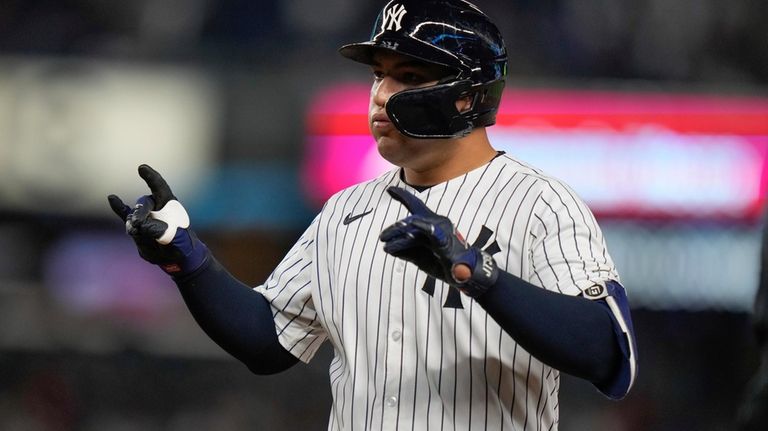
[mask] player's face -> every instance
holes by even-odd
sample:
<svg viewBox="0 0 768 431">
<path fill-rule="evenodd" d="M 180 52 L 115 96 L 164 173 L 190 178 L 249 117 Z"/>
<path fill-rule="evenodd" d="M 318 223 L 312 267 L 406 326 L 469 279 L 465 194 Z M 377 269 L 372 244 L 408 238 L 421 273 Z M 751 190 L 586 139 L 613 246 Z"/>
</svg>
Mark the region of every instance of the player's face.
<svg viewBox="0 0 768 431">
<path fill-rule="evenodd" d="M 434 140 L 409 138 L 401 134 L 390 121 L 385 110 L 386 103 L 393 94 L 410 89 L 434 85 L 442 78 L 448 76 L 449 72 L 446 68 L 419 61 L 397 53 L 381 50 L 374 55 L 374 62 L 372 66 L 373 80 L 370 97 L 369 116 L 369 124 L 371 132 L 377 143 L 380 154 L 392 164 L 406 167 L 410 164 L 417 163 L 419 156 L 425 152 L 430 146 L 434 146 Z M 444 146 L 446 140 L 441 140 Z"/>
</svg>

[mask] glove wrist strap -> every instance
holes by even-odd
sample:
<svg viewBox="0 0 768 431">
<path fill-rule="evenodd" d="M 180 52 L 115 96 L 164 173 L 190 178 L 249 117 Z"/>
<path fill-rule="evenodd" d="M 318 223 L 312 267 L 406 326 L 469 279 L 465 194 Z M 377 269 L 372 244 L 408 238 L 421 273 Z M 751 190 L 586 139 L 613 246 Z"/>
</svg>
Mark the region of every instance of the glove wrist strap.
<svg viewBox="0 0 768 431">
<path fill-rule="evenodd" d="M 170 244 L 184 254 L 179 261 L 158 263 L 161 269 L 168 274 L 176 278 L 188 275 L 194 272 L 204 264 L 210 255 L 210 252 L 205 244 L 197 238 L 195 234 L 191 230 L 183 229 L 178 229 Z"/>
<path fill-rule="evenodd" d="M 483 250 L 472 249 L 473 254 L 475 254 L 474 265 L 469 265 L 472 271 L 470 278 L 463 282 L 459 282 L 454 279 L 452 285 L 471 297 L 476 298 L 482 295 L 496 283 L 499 275 L 499 270 L 492 256 Z"/>
</svg>

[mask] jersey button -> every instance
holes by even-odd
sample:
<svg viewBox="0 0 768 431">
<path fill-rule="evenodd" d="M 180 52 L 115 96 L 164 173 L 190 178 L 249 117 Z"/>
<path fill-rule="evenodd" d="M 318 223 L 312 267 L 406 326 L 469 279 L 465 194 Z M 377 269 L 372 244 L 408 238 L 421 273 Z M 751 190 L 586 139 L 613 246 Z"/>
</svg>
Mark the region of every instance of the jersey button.
<svg viewBox="0 0 768 431">
<path fill-rule="evenodd" d="M 388 407 L 394 407 L 398 404 L 397 403 L 398 400 L 396 396 L 391 396 L 386 399 L 386 403 Z"/>
<path fill-rule="evenodd" d="M 394 341 L 398 341 L 401 339 L 402 335 L 402 333 L 401 332 L 396 330 L 397 331 L 392 332 L 391 337 Z"/>
<path fill-rule="evenodd" d="M 395 264 L 395 271 L 398 273 L 403 273 L 404 263 L 399 262 Z"/>
</svg>

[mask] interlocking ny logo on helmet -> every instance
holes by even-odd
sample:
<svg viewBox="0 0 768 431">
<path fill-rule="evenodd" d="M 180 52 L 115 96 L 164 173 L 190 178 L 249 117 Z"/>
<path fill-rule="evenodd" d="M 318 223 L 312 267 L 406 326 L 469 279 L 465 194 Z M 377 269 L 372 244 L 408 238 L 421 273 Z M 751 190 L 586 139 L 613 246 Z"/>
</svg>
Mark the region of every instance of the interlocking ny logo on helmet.
<svg viewBox="0 0 768 431">
<path fill-rule="evenodd" d="M 381 28 L 381 31 L 393 30 L 393 26 L 395 31 L 400 31 L 402 27 L 401 22 L 403 17 L 407 12 L 404 6 L 396 3 L 390 6 L 384 10 Z"/>
<path fill-rule="evenodd" d="M 487 16 L 474 5 L 464 0 L 392 0 L 383 7 L 374 25 L 370 40 L 341 46 L 340 53 L 353 60 L 372 65 L 375 51 L 384 50 L 393 51 L 427 63 L 442 65 L 455 72 L 433 86 L 406 90 L 392 95 L 387 102 L 386 110 L 394 126 L 404 135 L 416 138 L 455 138 L 467 135 L 475 128 L 493 125 L 504 85 L 507 66 L 506 50 L 500 32 Z M 470 97 L 472 101 L 470 110 L 458 112 L 454 103 L 462 97 Z"/>
</svg>

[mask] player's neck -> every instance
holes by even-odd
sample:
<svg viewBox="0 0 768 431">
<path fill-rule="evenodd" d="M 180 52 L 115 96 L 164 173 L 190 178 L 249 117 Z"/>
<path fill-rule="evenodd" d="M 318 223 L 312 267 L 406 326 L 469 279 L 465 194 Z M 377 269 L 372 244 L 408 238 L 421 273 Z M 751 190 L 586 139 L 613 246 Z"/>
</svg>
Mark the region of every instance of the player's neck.
<svg viewBox="0 0 768 431">
<path fill-rule="evenodd" d="M 453 179 L 484 165 L 497 156 L 497 151 L 491 146 L 484 128 L 477 129 L 467 136 L 455 141 L 455 145 L 445 145 L 453 150 L 441 152 L 433 158 L 434 162 L 420 166 L 407 166 L 403 168 L 405 182 L 414 186 L 432 186 Z"/>
</svg>

